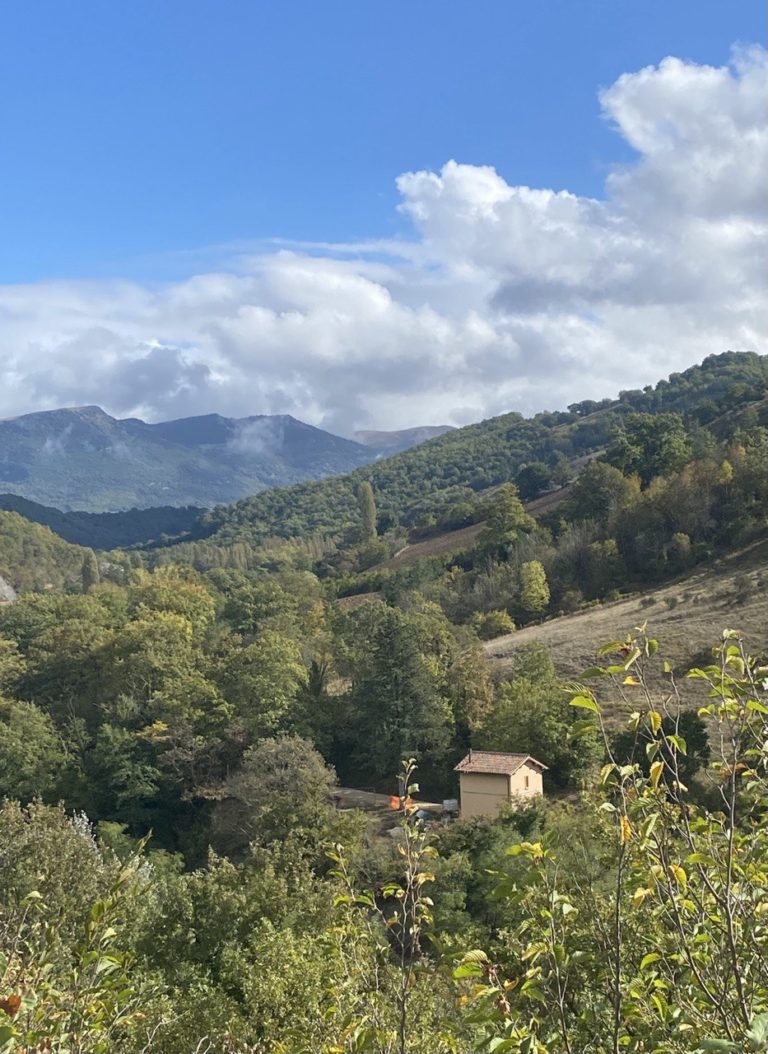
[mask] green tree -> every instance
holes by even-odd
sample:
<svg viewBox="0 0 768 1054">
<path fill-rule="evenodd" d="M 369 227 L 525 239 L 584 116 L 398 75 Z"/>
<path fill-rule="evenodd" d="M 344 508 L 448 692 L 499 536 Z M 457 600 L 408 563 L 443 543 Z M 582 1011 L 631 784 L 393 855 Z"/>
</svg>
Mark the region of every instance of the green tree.
<svg viewBox="0 0 768 1054">
<path fill-rule="evenodd" d="M 81 573 L 82 581 L 82 589 L 83 593 L 89 593 L 100 581 L 100 572 L 98 563 L 94 551 L 89 548 L 84 550 L 83 560 Z"/>
<path fill-rule="evenodd" d="M 398 768 L 403 757 L 416 756 L 421 757 L 423 768 L 434 778 L 444 763 L 452 735 L 453 717 L 449 704 L 439 691 L 437 669 L 420 648 L 418 622 L 399 610 L 381 604 L 372 626 L 366 626 L 365 650 L 353 689 L 353 704 L 356 710 L 354 749 L 359 767 L 374 781 L 387 781 Z"/>
<path fill-rule="evenodd" d="M 331 792 L 335 784 L 335 773 L 326 765 L 321 756 L 308 741 L 293 735 L 283 735 L 272 739 L 263 739 L 246 751 L 238 771 L 229 778 L 224 786 L 225 798 L 217 808 L 214 824 L 217 846 L 229 854 L 243 852 L 251 842 L 264 845 L 297 835 L 316 844 L 329 837 L 329 831 L 337 814 L 330 803 Z"/>
<path fill-rule="evenodd" d="M 484 527 L 478 539 L 479 550 L 488 555 L 505 556 L 509 547 L 517 538 L 521 532 L 530 532 L 535 526 L 535 521 L 527 514 L 521 501 L 517 487 L 510 483 L 499 488 L 489 503 Z"/>
<path fill-rule="evenodd" d="M 662 476 L 680 468 L 691 458 L 692 450 L 681 416 L 675 413 L 647 414 L 629 414 L 624 424 L 617 429 L 614 439 L 606 455 L 607 460 L 627 474 L 637 473 L 645 486 L 656 476 Z"/>
<path fill-rule="evenodd" d="M 273 735 L 291 719 L 300 691 L 306 685 L 307 673 L 298 644 L 290 638 L 273 630 L 265 630 L 256 640 L 246 645 L 239 644 L 236 640 L 230 641 L 226 652 L 218 658 L 216 676 L 225 699 L 230 703 L 252 739 Z"/>
<path fill-rule="evenodd" d="M 522 501 L 529 501 L 551 487 L 553 482 L 553 469 L 543 462 L 531 462 L 522 468 L 517 474 L 515 481 Z"/>
<path fill-rule="evenodd" d="M 513 633 L 516 629 L 514 621 L 506 611 L 500 610 L 486 612 L 478 612 L 471 618 L 471 624 L 476 631 L 481 640 L 490 640 L 500 636 Z"/>
<path fill-rule="evenodd" d="M 540 561 L 534 560 L 523 563 L 520 569 L 520 594 L 519 603 L 522 610 L 528 616 L 535 616 L 543 614 L 549 605 L 550 593 L 545 570 Z"/>
<path fill-rule="evenodd" d="M 364 542 L 373 540 L 377 533 L 377 512 L 373 489 L 369 480 L 362 480 L 357 487 L 356 494 L 360 516 L 361 530 L 361 537 Z"/>
<path fill-rule="evenodd" d="M 473 745 L 481 749 L 530 754 L 548 767 L 544 778 L 548 786 L 576 788 L 589 769 L 601 757 L 597 737 L 572 741 L 570 734 L 578 715 L 569 704 L 569 700 L 558 680 L 551 654 L 545 646 L 535 643 L 524 646 L 516 653 L 512 677 L 499 686 L 494 704 L 473 737 Z"/>
<path fill-rule="evenodd" d="M 9 693 L 13 694 L 26 669 L 26 664 L 15 640 L 0 635 L 0 693 Z"/>
<path fill-rule="evenodd" d="M 53 796 L 67 762 L 67 756 L 62 740 L 49 716 L 32 703 L 0 698 L 0 798 L 16 799 L 26 802 L 38 798 L 50 800 Z"/>
<path fill-rule="evenodd" d="M 160 567 L 151 574 L 141 571 L 137 573 L 135 584 L 129 589 L 128 596 L 129 609 L 134 618 L 144 618 L 150 613 L 166 613 L 182 616 L 190 623 L 196 634 L 203 633 L 215 617 L 215 602 L 212 595 L 191 569 L 171 565 Z"/>
<path fill-rule="evenodd" d="M 620 510 L 633 506 L 639 499 L 640 493 L 639 480 L 635 477 L 624 475 L 620 468 L 601 460 L 592 460 L 579 475 L 562 507 L 566 517 L 572 522 L 590 520 L 606 530 L 610 531 Z"/>
</svg>

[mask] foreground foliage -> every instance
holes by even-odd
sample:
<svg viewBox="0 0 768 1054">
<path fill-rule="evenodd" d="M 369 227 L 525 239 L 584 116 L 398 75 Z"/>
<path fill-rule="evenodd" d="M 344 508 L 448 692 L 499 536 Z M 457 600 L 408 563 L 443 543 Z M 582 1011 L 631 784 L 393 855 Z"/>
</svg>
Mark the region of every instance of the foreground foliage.
<svg viewBox="0 0 768 1054">
<path fill-rule="evenodd" d="M 654 641 L 643 632 L 605 646 L 602 661 L 569 691 L 573 742 L 603 740 L 606 761 L 576 801 L 542 803 L 499 817 L 430 830 L 415 816 L 412 760 L 400 776 L 398 836 L 383 839 L 361 824 L 334 828 L 332 808 L 324 801 L 329 778 L 306 748 L 284 741 L 253 750 L 233 789 L 234 813 L 256 839 L 232 861 L 212 855 L 202 867 L 184 873 L 174 857 L 141 844 L 133 850 L 118 827 L 105 825 L 97 838 L 87 821 L 51 806 L 5 804 L 0 825 L 0 1050 L 8 1054 L 55 1051 L 91 1054 L 117 1050 L 130 1054 L 364 1052 L 403 1054 L 409 1051 L 604 1054 L 768 1051 L 768 666 L 751 656 L 737 633 L 727 631 L 714 659 L 679 682 Z M 686 787 L 682 776 L 689 753 L 682 718 L 693 699 L 709 727 L 714 761 Z M 601 700 L 619 696 L 625 704 L 636 756 L 617 758 Z M 304 770 L 315 784 L 315 803 L 296 813 L 291 806 L 292 779 Z"/>
</svg>

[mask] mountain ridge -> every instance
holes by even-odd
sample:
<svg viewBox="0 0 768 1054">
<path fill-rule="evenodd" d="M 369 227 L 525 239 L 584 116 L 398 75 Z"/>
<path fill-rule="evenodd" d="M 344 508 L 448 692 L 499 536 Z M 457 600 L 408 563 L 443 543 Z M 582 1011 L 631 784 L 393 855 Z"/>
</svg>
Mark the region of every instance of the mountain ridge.
<svg viewBox="0 0 768 1054">
<path fill-rule="evenodd" d="M 0 420 L 0 490 L 64 512 L 118 512 L 134 508 L 199 506 L 204 508 L 234 501 L 267 488 L 349 472 L 380 456 L 378 449 L 309 425 L 288 414 L 228 418 L 215 413 L 150 423 L 135 417 L 115 418 L 95 404 L 33 412 Z M 415 443 L 420 429 L 412 429 Z"/>
</svg>

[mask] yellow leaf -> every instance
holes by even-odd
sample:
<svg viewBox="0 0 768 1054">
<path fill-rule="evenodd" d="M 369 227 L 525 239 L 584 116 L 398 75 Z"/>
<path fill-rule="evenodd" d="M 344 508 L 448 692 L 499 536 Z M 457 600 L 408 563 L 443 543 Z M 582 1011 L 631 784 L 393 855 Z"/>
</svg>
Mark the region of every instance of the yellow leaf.
<svg viewBox="0 0 768 1054">
<path fill-rule="evenodd" d="M 620 836 L 621 844 L 624 845 L 629 842 L 632 836 L 632 830 L 630 822 L 626 815 L 622 815 L 620 818 Z"/>
<path fill-rule="evenodd" d="M 650 778 L 651 784 L 654 789 L 657 789 L 663 772 L 664 766 L 663 761 L 655 761 L 650 767 Z"/>
<path fill-rule="evenodd" d="M 674 876 L 679 887 L 685 892 L 687 888 L 687 876 L 685 870 L 680 865 L 674 864 L 670 864 L 670 870 Z"/>
<path fill-rule="evenodd" d="M 662 724 L 662 716 L 658 711 L 652 710 L 648 714 L 649 721 L 654 735 L 658 734 Z"/>
</svg>

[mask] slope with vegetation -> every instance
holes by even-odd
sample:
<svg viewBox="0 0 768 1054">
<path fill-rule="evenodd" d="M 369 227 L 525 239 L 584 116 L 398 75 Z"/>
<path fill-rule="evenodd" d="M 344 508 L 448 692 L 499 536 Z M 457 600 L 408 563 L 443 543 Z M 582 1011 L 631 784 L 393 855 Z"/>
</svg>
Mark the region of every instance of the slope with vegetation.
<svg viewBox="0 0 768 1054">
<path fill-rule="evenodd" d="M 726 352 L 643 390 L 621 392 L 617 400 L 585 401 L 569 406 L 568 411 L 541 413 L 530 419 L 512 413 L 452 431 L 415 448 L 342 477 L 264 492 L 231 506 L 216 509 L 205 517 L 207 530 L 221 543 L 237 539 L 257 543 L 270 536 L 289 538 L 344 530 L 356 517 L 355 489 L 360 480 L 369 479 L 377 496 L 380 530 L 398 526 L 460 526 L 473 515 L 473 502 L 477 493 L 506 482 L 517 481 L 525 501 L 570 475 L 569 462 L 604 447 L 622 421 L 631 413 L 682 415 L 691 429 L 702 429 L 725 414 L 732 416 L 753 404 L 758 405 L 768 390 L 768 357 L 749 352 Z"/>
<path fill-rule="evenodd" d="M 76 544 L 104 550 L 144 545 L 163 544 L 175 537 L 193 535 L 204 509 L 193 506 L 163 506 L 109 513 L 80 512 L 76 511 L 65 512 L 33 502 L 14 494 L 0 494 L 0 509 L 21 514 L 26 520 L 48 527 L 65 540 Z"/>
<path fill-rule="evenodd" d="M 733 378 L 764 369 L 764 360 L 725 355 L 664 388 L 625 396 L 617 406 L 571 408 L 569 421 L 514 424 L 513 434 L 572 438 L 580 424 L 591 427 L 600 453 L 534 517 L 522 500 L 551 485 L 547 463 L 528 460 L 502 435 L 509 422 L 468 430 L 485 473 L 483 487 L 460 513 L 446 502 L 444 443 L 454 443 L 460 479 L 471 471 L 460 431 L 435 440 L 436 488 L 426 486 L 428 446 L 320 487 L 327 498 L 347 487 L 331 533 L 317 535 L 298 505 L 284 535 L 247 518 L 250 503 L 217 513 L 223 529 L 212 537 L 127 553 L 79 549 L 13 513 L 0 513 L 0 574 L 22 587 L 17 601 L 0 606 L 0 833 L 0 1049 L 245 1054 L 517 1051 L 684 1054 L 765 1049 L 768 807 L 765 586 L 768 525 L 768 430 Z M 546 765 L 546 800 L 488 818 L 428 830 L 408 811 L 410 768 L 395 782 L 403 758 L 417 757 L 422 795 L 434 800 L 456 795 L 453 765 L 470 747 L 530 753 Z M 336 785 L 400 794 L 402 829 L 391 839 L 361 813 L 332 805 Z M 418 549 L 438 523 L 459 527 L 473 524 L 459 547 Z M 658 615 L 660 643 L 631 628 Z M 387 562 L 410 538 L 417 559 Z M 337 604 L 376 592 L 378 604 Z M 564 692 L 561 675 L 584 682 Z"/>
</svg>

